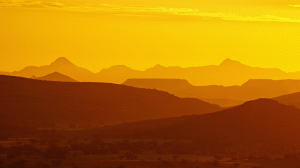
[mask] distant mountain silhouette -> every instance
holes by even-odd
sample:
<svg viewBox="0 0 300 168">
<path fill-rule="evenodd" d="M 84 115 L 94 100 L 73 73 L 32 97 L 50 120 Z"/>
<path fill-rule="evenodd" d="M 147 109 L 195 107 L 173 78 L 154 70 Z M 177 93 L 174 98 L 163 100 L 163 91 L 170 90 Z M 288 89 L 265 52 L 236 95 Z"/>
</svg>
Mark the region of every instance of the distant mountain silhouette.
<svg viewBox="0 0 300 168">
<path fill-rule="evenodd" d="M 0 74 L 18 76 L 30 78 L 32 76 L 40 77 L 54 72 L 58 72 L 68 76 L 78 81 L 93 82 L 103 82 L 120 84 L 131 78 L 152 78 L 175 79 L 185 79 L 194 86 L 217 85 L 229 86 L 236 85 L 241 85 L 251 79 L 271 79 L 275 80 L 284 79 L 300 79 L 300 72 L 293 72 L 287 73 L 279 69 L 271 68 L 264 68 L 252 67 L 230 59 L 226 59 L 219 65 L 214 65 L 182 68 L 177 66 L 171 67 L 166 67 L 159 65 L 149 68 L 144 71 L 140 71 L 132 69 L 124 65 L 116 65 L 106 69 L 102 69 L 99 73 L 93 73 L 84 68 L 78 67 L 62 56 L 49 65 L 40 67 L 30 66 L 23 69 L 21 71 L 9 73 L 5 72 L 0 72 Z"/>
<path fill-rule="evenodd" d="M 225 86 L 240 85 L 244 83 L 250 79 L 271 79 L 275 80 L 282 79 L 300 79 L 300 72 L 296 73 L 286 73 L 280 70 L 281 69 L 263 68 L 252 67 L 239 63 L 241 62 L 230 60 L 232 59 L 226 59 L 219 65 L 213 65 L 198 67 L 190 67 L 186 68 L 176 67 L 165 67 L 158 65 L 152 68 L 146 69 L 142 78 L 169 78 L 186 79 L 190 83 L 196 86 L 213 85 L 221 85 Z"/>
<path fill-rule="evenodd" d="M 48 81 L 54 81 L 69 82 L 77 82 L 77 81 L 69 77 L 58 72 L 54 72 L 54 73 L 49 74 L 45 76 L 37 78 L 36 79 Z M 32 79 L 34 79 L 33 77 Z"/>
<path fill-rule="evenodd" d="M 245 66 L 249 67 L 251 66 L 244 65 L 241 63 L 237 61 L 232 60 L 228 58 L 226 58 L 220 65 L 219 63 L 219 67 L 226 68 L 232 68 L 247 67 Z"/>
<path fill-rule="evenodd" d="M 258 79 L 252 79 L 248 81 L 241 86 L 229 86 L 229 87 L 210 85 L 212 86 L 194 86 L 190 84 L 185 80 L 167 79 L 129 79 L 123 83 L 124 85 L 137 87 L 142 88 L 151 88 L 159 90 L 166 91 L 177 96 L 182 97 L 190 97 L 197 98 L 210 103 L 217 104 L 224 107 L 233 106 L 241 104 L 246 101 L 261 98 L 271 98 L 282 95 L 296 92 L 300 92 L 300 80 L 280 80 Z"/>
<path fill-rule="evenodd" d="M 252 143 L 278 143 L 282 142 L 293 143 L 298 142 L 300 138 L 299 132 L 300 128 L 300 111 L 299 109 L 281 104 L 274 100 L 268 99 L 257 99 L 259 100 L 250 101 L 236 107 L 213 113 L 172 118 L 142 121 L 117 125 L 94 130 L 102 135 L 107 137 L 130 138 L 161 139 L 193 139 L 206 144 L 216 143 L 227 144 Z"/>
<path fill-rule="evenodd" d="M 42 77 L 55 72 L 59 72 L 60 73 L 68 76 L 78 81 L 92 81 L 94 78 L 94 73 L 93 73 L 86 69 L 79 67 L 78 67 L 72 63 L 67 59 L 63 57 L 57 58 L 54 62 L 49 65 L 39 67 L 35 66 L 29 66 L 17 72 L 7 73 L 3 73 L 1 74 L 7 75 L 18 76 L 23 77 L 30 78 L 33 76 L 38 77 L 36 78 Z"/>
<path fill-rule="evenodd" d="M 65 67 L 69 67 L 76 68 L 77 66 L 75 65 L 67 59 L 65 57 L 61 57 L 57 59 L 52 63 L 51 62 L 50 66 L 58 68 Z"/>
<path fill-rule="evenodd" d="M 18 77 L 6 76 L 0 75 L 0 123 L 32 125 L 43 125 L 77 123 L 90 123 L 98 125 L 111 124 L 133 121 L 149 119 L 172 117 L 193 114 L 202 114 L 217 111 L 221 109 L 219 106 L 210 104 L 197 99 L 187 98 L 179 98 L 166 92 L 148 89 L 142 89 L 121 85 L 105 83 L 57 82 L 36 80 Z"/>
<path fill-rule="evenodd" d="M 273 99 L 283 104 L 291 106 L 290 105 L 297 107 L 299 110 L 300 108 L 300 92 L 296 92 L 298 93 L 294 93 L 286 95 L 281 96 L 274 98 Z"/>
</svg>

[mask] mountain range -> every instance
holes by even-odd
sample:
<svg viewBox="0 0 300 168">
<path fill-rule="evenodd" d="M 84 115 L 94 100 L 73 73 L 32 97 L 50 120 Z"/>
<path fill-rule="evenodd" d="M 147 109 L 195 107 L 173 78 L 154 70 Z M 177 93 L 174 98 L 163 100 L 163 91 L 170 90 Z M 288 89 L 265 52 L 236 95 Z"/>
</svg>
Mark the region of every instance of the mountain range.
<svg viewBox="0 0 300 168">
<path fill-rule="evenodd" d="M 1 74 L 8 75 L 25 77 L 29 78 L 33 76 L 40 77 L 56 72 L 66 75 L 77 81 L 84 82 L 103 82 L 120 84 L 131 78 L 150 78 L 185 79 L 194 86 L 217 85 L 229 86 L 236 85 L 242 85 L 250 79 L 271 79 L 275 80 L 284 79 L 300 79 L 300 72 L 293 72 L 287 73 L 279 69 L 269 68 L 264 68 L 252 67 L 233 60 L 227 59 L 223 61 L 220 65 L 214 65 L 195 67 L 182 68 L 177 66 L 171 67 L 166 67 L 159 65 L 149 68 L 144 71 L 135 70 L 123 65 L 116 65 L 106 69 L 102 69 L 99 73 L 93 73 L 86 69 L 76 66 L 67 59 L 62 56 L 49 65 L 39 67 L 33 66 L 26 67 L 20 71 L 12 72 L 0 72 Z"/>
<path fill-rule="evenodd" d="M 99 126 L 141 120 L 163 118 L 180 116 L 185 115 L 209 113 L 222 109 L 221 107 L 193 98 L 179 98 L 166 92 L 149 89 L 136 88 L 118 84 L 102 83 L 76 82 L 59 82 L 38 80 L 19 77 L 8 76 L 0 75 L 0 123 L 4 124 L 13 125 L 47 126 L 63 124 L 90 124 Z"/>
</svg>

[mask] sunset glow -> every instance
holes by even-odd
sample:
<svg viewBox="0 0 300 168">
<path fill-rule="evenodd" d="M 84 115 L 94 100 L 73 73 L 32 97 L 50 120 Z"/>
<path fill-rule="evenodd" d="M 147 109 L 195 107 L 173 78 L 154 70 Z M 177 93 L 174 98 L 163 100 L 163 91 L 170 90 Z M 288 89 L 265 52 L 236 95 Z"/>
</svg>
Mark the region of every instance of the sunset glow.
<svg viewBox="0 0 300 168">
<path fill-rule="evenodd" d="M 217 65 L 227 58 L 237 60 L 245 64 L 257 67 L 279 68 L 287 72 L 300 71 L 299 65 L 300 61 L 300 31 L 299 27 L 300 21 L 300 3 L 295 0 L 281 0 L 252 2 L 232 0 L 228 1 L 213 0 L 200 2 L 191 0 L 187 1 L 178 0 L 169 2 L 153 1 L 135 1 L 116 0 L 112 1 L 104 0 L 97 1 L 93 0 L 83 1 L 60 0 L 56 1 L 43 0 L 39 1 L 7 0 L 0 0 L 0 44 L 1 48 L 0 53 L 1 58 L 0 71 L 12 71 L 19 70 L 29 65 L 43 66 L 62 56 L 67 58 L 80 67 L 84 67 L 94 72 L 98 72 L 102 69 L 115 65 L 125 65 L 138 70 L 144 70 L 155 65 L 189 67 L 208 65 Z"/>
</svg>

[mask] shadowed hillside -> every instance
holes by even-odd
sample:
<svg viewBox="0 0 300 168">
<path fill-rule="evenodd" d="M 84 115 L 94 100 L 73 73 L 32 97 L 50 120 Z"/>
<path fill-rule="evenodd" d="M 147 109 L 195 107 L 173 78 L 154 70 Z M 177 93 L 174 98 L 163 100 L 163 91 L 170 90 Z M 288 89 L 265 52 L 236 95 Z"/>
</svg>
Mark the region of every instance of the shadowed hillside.
<svg viewBox="0 0 300 168">
<path fill-rule="evenodd" d="M 80 123 L 92 123 L 98 125 L 122 123 L 122 122 L 178 116 L 192 114 L 200 114 L 217 111 L 221 109 L 219 106 L 210 104 L 196 99 L 188 98 L 182 99 L 168 93 L 160 91 L 147 89 L 141 89 L 122 85 L 103 83 L 56 82 L 44 81 L 8 76 L 0 76 L 0 107 L 1 105 L 0 118 L 1 122 L 11 124 L 48 125 L 60 123 L 66 124 L 71 123 L 77 124 Z"/>
<path fill-rule="evenodd" d="M 135 87 L 144 88 L 154 88 L 158 90 L 166 91 L 180 97 L 191 97 L 200 99 L 204 101 L 226 107 L 227 106 L 233 106 L 241 104 L 245 101 L 247 101 L 259 98 L 271 98 L 282 95 L 296 92 L 300 91 L 300 80 L 282 80 L 256 79 L 252 79 L 240 86 L 230 86 L 228 87 L 212 85 L 210 86 L 193 86 L 184 80 L 176 79 L 168 80 L 170 79 L 129 79 L 122 84 Z"/>
<path fill-rule="evenodd" d="M 37 78 L 36 79 L 48 81 L 54 81 L 69 82 L 77 82 L 77 81 L 69 77 L 58 72 L 54 72 L 54 73 L 49 74 L 45 76 Z"/>
<path fill-rule="evenodd" d="M 163 91 L 166 91 L 177 96 L 182 97 L 192 97 L 197 98 L 197 96 L 187 94 L 189 93 L 193 90 L 194 86 L 190 84 L 187 80 L 181 79 L 160 79 L 156 78 L 150 79 L 144 79 L 140 78 L 142 79 L 129 79 L 124 82 L 123 85 L 131 86 L 139 88 L 155 89 Z"/>
<path fill-rule="evenodd" d="M 298 93 L 294 93 L 286 95 L 285 95 L 278 97 L 277 97 L 273 99 L 283 104 L 287 105 L 291 105 L 297 107 L 299 110 L 300 108 L 300 92 L 296 92 Z"/>
<path fill-rule="evenodd" d="M 299 109 L 281 104 L 274 100 L 268 99 L 257 99 L 259 100 L 250 101 L 236 107 L 213 113 L 200 115 L 187 116 L 157 120 L 143 121 L 106 127 L 99 130 L 101 135 L 105 135 L 108 137 L 146 138 L 183 139 L 193 139 L 208 143 L 225 143 L 229 144 L 240 143 L 264 143 L 283 142 L 294 143 L 300 140 L 300 135 L 298 134 L 300 127 L 300 111 Z"/>
</svg>

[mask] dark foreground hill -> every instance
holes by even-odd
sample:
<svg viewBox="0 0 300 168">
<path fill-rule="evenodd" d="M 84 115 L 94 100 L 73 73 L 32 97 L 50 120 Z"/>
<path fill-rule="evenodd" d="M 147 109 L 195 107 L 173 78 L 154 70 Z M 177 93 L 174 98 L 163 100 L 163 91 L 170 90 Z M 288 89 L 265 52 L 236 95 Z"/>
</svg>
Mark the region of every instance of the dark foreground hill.
<svg viewBox="0 0 300 168">
<path fill-rule="evenodd" d="M 202 114 L 217 111 L 221 109 L 219 106 L 210 104 L 196 99 L 187 98 L 185 99 L 179 98 L 166 92 L 147 89 L 141 89 L 122 85 L 103 83 L 58 82 L 45 81 L 7 76 L 0 76 L 0 122 L 8 124 L 48 126 L 59 124 L 93 124 L 97 125 L 114 124 L 131 121 L 162 118 L 179 116 L 193 114 Z"/>
<path fill-rule="evenodd" d="M 300 138 L 299 129 L 300 131 L 300 111 L 299 109 L 281 104 L 274 100 L 268 99 L 257 99 L 259 100 L 250 101 L 236 107 L 218 112 L 208 114 L 187 116 L 157 120 L 143 121 L 112 126 L 93 131 L 100 133 L 104 137 L 133 138 L 158 139 L 192 139 L 205 143 L 203 144 L 212 143 L 238 144 L 243 143 L 295 143 L 299 142 Z"/>
</svg>

